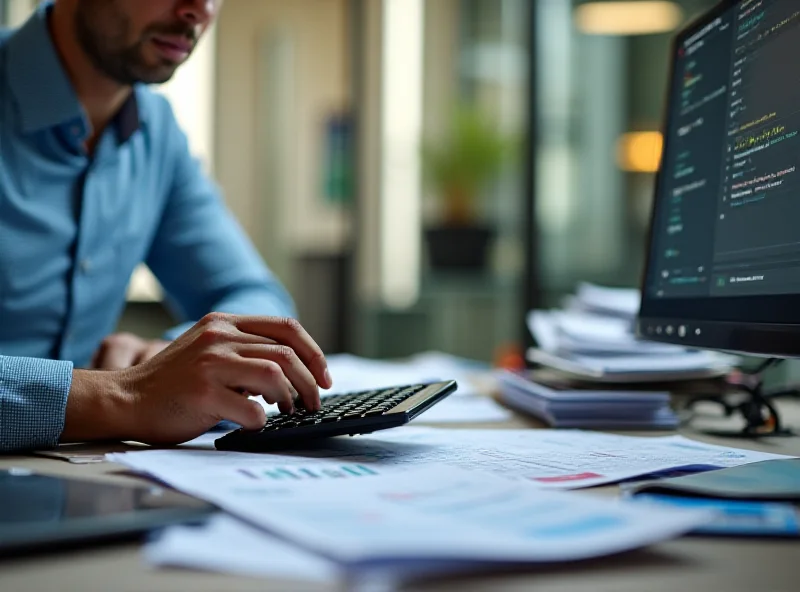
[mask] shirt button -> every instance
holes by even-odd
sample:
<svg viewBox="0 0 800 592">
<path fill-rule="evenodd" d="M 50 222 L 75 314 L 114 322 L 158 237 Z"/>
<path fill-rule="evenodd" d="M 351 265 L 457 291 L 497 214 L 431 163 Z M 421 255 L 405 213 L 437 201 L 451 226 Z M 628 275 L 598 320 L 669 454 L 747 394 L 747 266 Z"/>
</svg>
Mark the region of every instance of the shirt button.
<svg viewBox="0 0 800 592">
<path fill-rule="evenodd" d="M 82 259 L 79 264 L 79 268 L 82 273 L 87 274 L 91 271 L 92 266 L 91 261 L 90 259 Z"/>
</svg>

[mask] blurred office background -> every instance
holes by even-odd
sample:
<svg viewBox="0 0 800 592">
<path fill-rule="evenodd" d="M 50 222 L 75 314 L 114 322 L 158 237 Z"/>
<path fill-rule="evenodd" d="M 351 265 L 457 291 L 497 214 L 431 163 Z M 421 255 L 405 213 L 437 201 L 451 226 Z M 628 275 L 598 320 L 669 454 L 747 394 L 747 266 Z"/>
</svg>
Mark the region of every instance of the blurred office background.
<svg viewBox="0 0 800 592">
<path fill-rule="evenodd" d="M 653 179 L 660 147 L 659 131 L 671 32 L 714 3 L 710 0 L 671 1 L 465 0 L 226 0 L 216 25 L 175 79 L 158 90 L 169 97 L 198 157 L 217 180 L 225 199 L 270 265 L 294 294 L 303 323 L 325 350 L 388 358 L 433 349 L 489 361 L 506 348 L 523 344 L 525 309 L 556 304 L 580 279 L 618 286 L 636 286 L 641 270 Z M 120 328 L 155 337 L 172 322 L 153 279 L 142 269 L 132 279 L 129 305 Z M 26 19 L 37 0 L 0 0 L 0 23 L 13 26 Z"/>
</svg>

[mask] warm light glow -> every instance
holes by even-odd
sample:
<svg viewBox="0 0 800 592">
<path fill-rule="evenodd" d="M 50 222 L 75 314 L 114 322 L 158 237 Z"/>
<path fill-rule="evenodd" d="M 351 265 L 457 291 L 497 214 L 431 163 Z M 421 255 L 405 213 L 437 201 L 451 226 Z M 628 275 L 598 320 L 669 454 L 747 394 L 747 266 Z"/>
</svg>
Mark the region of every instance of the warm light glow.
<svg viewBox="0 0 800 592">
<path fill-rule="evenodd" d="M 132 302 L 161 302 L 163 299 L 163 291 L 159 282 L 148 268 L 144 264 L 140 264 L 134 271 L 130 279 L 127 291 L 127 301 Z"/>
<path fill-rule="evenodd" d="M 624 134 L 620 137 L 617 148 L 617 160 L 621 169 L 630 172 L 641 172 L 652 173 L 657 171 L 659 166 L 663 144 L 661 132 L 649 131 L 647 132 L 633 132 Z"/>
<path fill-rule="evenodd" d="M 421 249 L 419 234 L 421 223 L 421 167 L 419 149 L 422 133 L 424 10 L 423 0 L 383 0 L 383 70 L 381 126 L 382 130 L 381 147 L 381 294 L 383 303 L 392 308 L 404 308 L 413 305 L 417 300 L 419 293 Z"/>
<path fill-rule="evenodd" d="M 582 33 L 598 35 L 636 35 L 662 33 L 673 31 L 681 24 L 683 17 L 681 8 L 673 2 L 667 1 L 656 1 L 633 0 L 629 1 L 598 1 L 580 5 L 575 10 L 575 24 Z"/>
</svg>

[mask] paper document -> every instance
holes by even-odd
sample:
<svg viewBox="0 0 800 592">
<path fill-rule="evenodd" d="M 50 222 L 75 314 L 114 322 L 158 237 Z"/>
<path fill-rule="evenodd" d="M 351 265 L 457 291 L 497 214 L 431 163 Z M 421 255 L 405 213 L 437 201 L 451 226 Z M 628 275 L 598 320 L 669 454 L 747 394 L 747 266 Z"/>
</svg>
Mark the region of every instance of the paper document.
<svg viewBox="0 0 800 592">
<path fill-rule="evenodd" d="M 446 430 L 430 428 L 402 427 L 371 436 L 326 439 L 302 450 L 284 451 L 280 454 L 264 454 L 206 450 L 150 450 L 107 455 L 109 459 L 169 481 L 172 475 L 183 471 L 224 470 L 230 475 L 246 476 L 240 469 L 256 468 L 261 471 L 296 465 L 314 467 L 316 462 L 336 466 L 362 466 L 382 475 L 434 463 L 493 473 L 511 479 L 530 481 L 543 488 L 574 489 L 612 483 L 656 472 L 689 466 L 722 468 L 785 457 L 780 455 L 709 445 L 678 436 L 648 438 L 616 435 L 576 430 Z"/>
<path fill-rule="evenodd" d="M 348 569 L 392 567 L 439 561 L 453 567 L 453 562 L 550 562 L 578 560 L 620 552 L 672 538 L 710 521 L 709 513 L 665 509 L 660 512 L 617 500 L 598 499 L 569 493 L 544 491 L 527 484 L 445 466 L 411 468 L 406 473 L 354 480 L 326 480 L 310 485 L 302 480 L 243 487 L 220 479 L 212 480 L 198 472 L 183 472 L 175 484 L 181 489 L 215 503 L 231 513 L 325 557 L 338 561 Z"/>
<path fill-rule="evenodd" d="M 670 406 L 670 393 L 665 391 L 637 391 L 615 387 L 610 389 L 602 389 L 600 384 L 587 388 L 564 379 L 554 371 L 540 370 L 523 373 L 498 370 L 499 395 L 506 404 L 545 421 L 548 425 L 565 428 L 615 429 L 626 427 L 630 429 L 675 429 L 680 421 Z"/>
<path fill-rule="evenodd" d="M 718 376 L 729 372 L 740 361 L 736 357 L 713 352 L 692 350 L 676 345 L 639 339 L 635 333 L 635 317 L 638 309 L 639 295 L 637 290 L 607 288 L 584 283 L 579 286 L 576 295 L 571 297 L 563 310 L 533 310 L 527 314 L 527 325 L 538 347 L 527 350 L 527 360 L 585 380 L 604 382 L 650 382 L 698 379 Z M 666 335 L 681 331 L 681 327 L 666 327 Z"/>
<path fill-rule="evenodd" d="M 357 455 L 353 458 L 367 458 L 370 453 L 384 463 L 401 464 L 407 462 L 443 462 L 467 468 L 482 469 L 510 478 L 531 480 L 543 488 L 574 489 L 612 483 L 648 474 L 686 466 L 724 468 L 786 456 L 711 445 L 690 440 L 682 436 L 650 437 L 636 437 L 577 430 L 470 430 L 446 431 L 418 428 L 405 428 L 367 439 L 374 441 L 374 450 L 367 451 L 366 445 L 360 450 L 346 441 L 337 443 Z M 359 457 L 358 452 L 368 453 Z"/>
<path fill-rule="evenodd" d="M 227 432 L 210 431 L 194 439 L 179 445 L 182 448 L 195 448 L 216 449 L 214 444 L 215 440 L 224 436 Z"/>
<path fill-rule="evenodd" d="M 333 388 L 325 392 L 325 395 L 369 389 L 443 380 L 457 380 L 459 387 L 454 395 L 477 395 L 470 378 L 472 374 L 489 371 L 489 367 L 470 361 L 440 353 L 430 352 L 412 357 L 400 362 L 392 362 L 359 357 L 348 354 L 338 354 L 327 356 L 328 367 L 334 382 Z"/>
<path fill-rule="evenodd" d="M 607 317 L 584 312 L 533 310 L 527 314 L 527 326 L 542 350 L 554 353 L 569 353 L 589 355 L 671 355 L 686 352 L 686 348 L 674 345 L 643 341 L 636 338 L 632 330 L 630 321 L 614 317 Z"/>
<path fill-rule="evenodd" d="M 502 422 L 511 418 L 514 414 L 509 410 L 490 398 L 478 395 L 457 397 L 451 396 L 433 406 L 413 420 L 413 424 L 427 424 L 464 423 L 483 423 Z"/>
<path fill-rule="evenodd" d="M 634 288 L 612 288 L 584 282 L 578 285 L 573 302 L 578 309 L 598 312 L 609 315 L 615 315 L 625 318 L 634 318 L 639 310 L 641 296 L 639 290 Z"/>
<path fill-rule="evenodd" d="M 166 529 L 161 536 L 144 547 L 145 560 L 153 567 L 177 567 L 233 574 L 318 582 L 333 582 L 339 577 L 340 569 L 335 563 L 277 538 L 227 515 L 219 515 L 210 519 L 206 524 L 198 526 L 177 526 Z"/>
<path fill-rule="evenodd" d="M 347 479 L 360 479 L 404 471 L 401 467 L 357 462 L 343 461 L 339 459 L 312 459 L 280 455 L 208 450 L 149 450 L 140 452 L 114 453 L 107 455 L 108 459 L 172 484 L 188 475 L 200 475 L 213 481 L 221 479 L 244 488 L 257 484 L 290 481 L 325 481 Z"/>
<path fill-rule="evenodd" d="M 663 356 L 636 356 L 626 355 L 590 356 L 575 354 L 557 354 L 531 347 L 527 353 L 527 358 L 532 362 L 558 370 L 570 376 L 602 382 L 606 381 L 620 383 L 651 382 L 698 379 L 720 376 L 729 372 L 737 361 L 734 357 L 707 351 L 687 351 L 683 353 Z"/>
<path fill-rule="evenodd" d="M 246 576 L 309 582 L 339 582 L 339 589 L 388 591 L 400 588 L 401 581 L 455 571 L 463 567 L 462 563 L 421 561 L 417 563 L 399 562 L 356 572 L 346 571 L 341 564 L 273 535 L 263 528 L 254 526 L 227 514 L 219 514 L 202 526 L 176 526 L 165 529 L 160 537 L 146 544 L 143 550 L 145 561 L 153 567 L 174 567 Z M 468 567 L 472 570 L 493 566 L 471 563 Z M 379 587 L 370 586 L 370 582 L 379 582 Z"/>
</svg>

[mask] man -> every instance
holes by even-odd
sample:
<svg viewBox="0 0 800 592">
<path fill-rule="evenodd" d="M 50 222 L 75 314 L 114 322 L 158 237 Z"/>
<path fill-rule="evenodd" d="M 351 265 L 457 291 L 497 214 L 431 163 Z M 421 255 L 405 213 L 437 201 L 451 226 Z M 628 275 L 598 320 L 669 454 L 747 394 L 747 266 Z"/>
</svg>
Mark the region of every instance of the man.
<svg viewBox="0 0 800 592">
<path fill-rule="evenodd" d="M 186 59 L 218 11 L 223 0 L 51 0 L 17 31 L 0 32 L 0 451 L 53 447 L 56 443 L 97 439 L 134 439 L 157 444 L 190 440 L 225 418 L 253 430 L 265 424 L 264 410 L 244 394 L 257 393 L 289 413 L 298 394 L 308 408 L 319 408 L 318 386 L 329 388 L 331 382 L 321 350 L 293 318 L 292 301 L 264 265 L 195 162 L 167 102 L 142 85 L 165 82 Z M 148 343 L 131 336 L 108 336 L 122 311 L 127 280 L 135 266 L 145 260 L 161 282 L 175 310 L 186 320 L 199 322 L 175 328 L 173 344 Z M 210 311 L 274 316 L 237 316 Z M 99 370 L 80 370 L 93 362 Z"/>
</svg>

